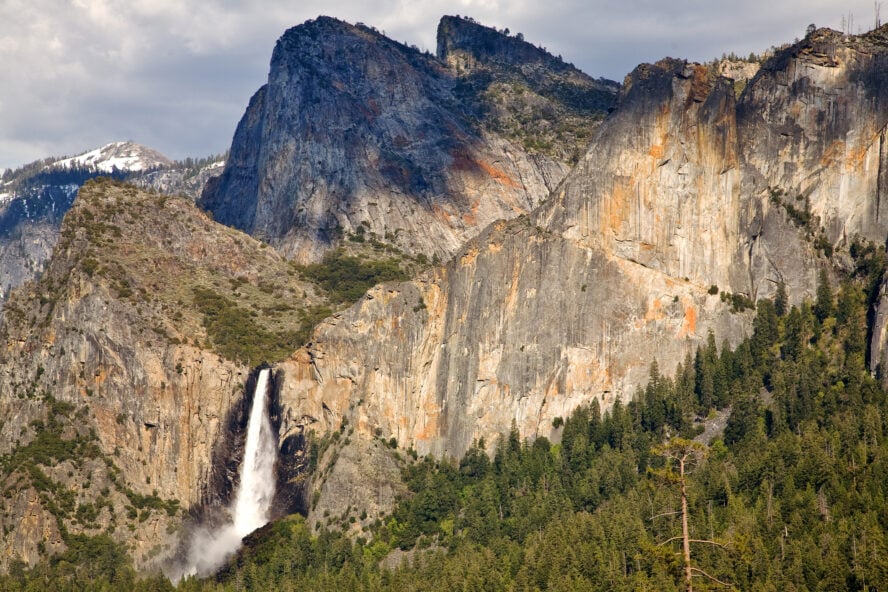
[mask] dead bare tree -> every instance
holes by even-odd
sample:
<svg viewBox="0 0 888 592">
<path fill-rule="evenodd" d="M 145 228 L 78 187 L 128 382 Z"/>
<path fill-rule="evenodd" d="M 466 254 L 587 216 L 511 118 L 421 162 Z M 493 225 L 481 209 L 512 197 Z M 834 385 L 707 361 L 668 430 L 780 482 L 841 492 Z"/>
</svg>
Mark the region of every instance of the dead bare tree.
<svg viewBox="0 0 888 592">
<path fill-rule="evenodd" d="M 658 544 L 662 546 L 678 540 L 682 542 L 682 554 L 685 584 L 688 592 L 693 592 L 693 577 L 702 576 L 711 581 L 728 588 L 734 588 L 731 584 L 721 581 L 692 564 L 691 551 L 691 543 L 698 543 L 714 545 L 726 549 L 726 545 L 713 540 L 691 538 L 689 526 L 689 515 L 687 491 L 687 475 L 706 457 L 707 449 L 703 444 L 682 438 L 673 438 L 667 442 L 652 449 L 653 453 L 664 458 L 666 462 L 665 468 L 658 470 L 651 470 L 652 473 L 670 483 L 679 485 L 680 493 L 680 510 L 673 512 L 665 512 L 651 518 L 670 515 L 680 514 L 682 531 L 681 535 L 672 537 Z"/>
</svg>

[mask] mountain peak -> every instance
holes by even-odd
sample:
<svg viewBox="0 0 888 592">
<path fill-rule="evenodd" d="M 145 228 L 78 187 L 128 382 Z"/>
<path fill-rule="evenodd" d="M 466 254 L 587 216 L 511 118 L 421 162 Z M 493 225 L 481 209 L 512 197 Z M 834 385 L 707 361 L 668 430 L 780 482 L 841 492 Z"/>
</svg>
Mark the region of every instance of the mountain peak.
<svg viewBox="0 0 888 592">
<path fill-rule="evenodd" d="M 373 27 L 360 22 L 353 24 L 330 16 L 320 16 L 287 29 L 277 41 L 272 57 L 272 70 L 275 64 L 283 62 L 303 61 L 320 64 L 326 67 L 333 67 L 328 63 L 329 53 L 348 47 L 364 47 L 368 44 L 391 45 L 403 46 L 397 42 L 388 38 L 380 31 Z"/>
<path fill-rule="evenodd" d="M 470 17 L 444 16 L 439 23 L 437 31 L 437 57 L 445 62 L 454 53 L 468 53 L 481 62 L 497 62 L 515 66 L 531 64 L 544 65 L 551 70 L 558 71 L 574 69 L 571 65 L 552 55 L 545 50 L 525 41 L 522 33 L 511 35 L 509 29 L 499 30 L 479 23 Z"/>
<path fill-rule="evenodd" d="M 57 169 L 72 168 L 90 168 L 105 172 L 119 171 L 124 172 L 131 172 L 144 171 L 160 167 L 170 166 L 173 162 L 158 151 L 130 141 L 120 141 L 107 144 L 99 148 L 71 157 L 54 162 L 48 167 Z"/>
<path fill-rule="evenodd" d="M 298 25 L 291 27 L 285 31 L 281 38 L 283 40 L 294 36 L 305 35 L 313 36 L 318 33 L 345 32 L 353 32 L 357 27 L 348 22 L 329 16 L 321 15 L 314 19 L 310 19 Z"/>
<path fill-rule="evenodd" d="M 414 47 L 407 46 L 360 22 L 354 25 L 325 16 L 290 28 L 280 37 L 273 52 L 267 84 L 254 95 L 237 130 L 226 169 L 217 182 L 207 186 L 200 202 L 216 219 L 263 238 L 287 255 L 303 261 L 316 261 L 359 228 L 391 241 L 397 248 L 429 257 L 449 257 L 463 242 L 493 220 L 517 216 L 542 200 L 566 173 L 569 162 L 614 101 L 615 89 L 596 94 L 597 82 L 565 64 L 555 72 L 540 61 L 557 59 L 515 38 L 534 62 L 515 58 L 515 63 L 477 59 L 465 52 L 444 63 Z M 494 30 L 459 21 L 452 26 L 455 32 L 471 25 L 482 32 L 460 34 L 453 39 L 502 35 Z M 572 117 L 558 133 L 543 115 L 565 114 Z M 470 67 L 459 67 L 464 56 Z"/>
</svg>

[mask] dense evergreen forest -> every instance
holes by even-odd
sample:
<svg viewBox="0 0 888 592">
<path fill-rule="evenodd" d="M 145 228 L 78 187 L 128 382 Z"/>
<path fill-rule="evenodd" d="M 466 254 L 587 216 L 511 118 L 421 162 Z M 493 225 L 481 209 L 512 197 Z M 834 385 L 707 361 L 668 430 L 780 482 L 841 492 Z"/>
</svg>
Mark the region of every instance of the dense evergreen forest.
<svg viewBox="0 0 888 592">
<path fill-rule="evenodd" d="M 411 492 L 390 515 L 355 540 L 340 533 L 344 522 L 332 517 L 328 530 L 314 535 L 300 516 L 292 516 L 265 527 L 216 579 L 182 581 L 176 587 L 161 577 L 138 579 L 123 552 L 105 536 L 82 539 L 66 552 L 30 569 L 18 563 L 0 582 L 0 590 L 182 590 L 187 592 L 250 590 L 415 590 L 419 591 L 488 590 L 684 590 L 689 566 L 694 590 L 794 591 L 888 589 L 888 394 L 866 366 L 869 314 L 885 268 L 885 249 L 856 244 L 850 249 L 856 265 L 834 290 L 823 273 L 815 301 L 789 307 L 782 286 L 774 299 L 757 302 L 752 335 L 732 350 L 712 338 L 668 378 L 652 359 L 649 384 L 631 400 L 602 413 L 595 403 L 564 419 L 559 445 L 542 438 L 523 443 L 515 430 L 501 438 L 491 459 L 480 442 L 459 461 L 405 458 L 404 476 Z M 683 561 L 682 489 L 686 490 L 690 566 Z M 729 412 L 724 430 L 711 439 L 702 436 L 703 426 L 721 414 Z M 675 459 L 684 458 L 682 477 Z"/>
</svg>

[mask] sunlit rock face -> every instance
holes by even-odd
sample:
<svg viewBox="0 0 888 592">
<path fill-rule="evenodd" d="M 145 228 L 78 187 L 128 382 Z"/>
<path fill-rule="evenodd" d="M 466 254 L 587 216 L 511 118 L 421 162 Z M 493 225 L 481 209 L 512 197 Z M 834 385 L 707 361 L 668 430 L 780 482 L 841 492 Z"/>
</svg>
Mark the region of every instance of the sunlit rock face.
<svg viewBox="0 0 888 592">
<path fill-rule="evenodd" d="M 736 84 L 706 67 L 672 59 L 641 66 L 626 78 L 618 109 L 599 127 L 587 153 L 552 196 L 525 218 L 494 224 L 465 246 L 447 265 L 409 283 L 376 288 L 351 309 L 319 327 L 312 342 L 283 367 L 287 377 L 281 399 L 289 403 L 291 430 L 338 428 L 343 416 L 367 434 L 379 433 L 420 451 L 459 456 L 477 438 L 490 442 L 514 424 L 524 437 L 558 436 L 551 424 L 580 404 L 598 399 L 606 409 L 618 396 L 626 400 L 646 381 L 652 360 L 667 374 L 713 332 L 716 342 L 736 342 L 748 333 L 750 313 L 733 313 L 712 288 L 753 298 L 770 297 L 782 281 L 794 302 L 813 294 L 818 272 L 843 258 L 826 259 L 824 245 L 845 249 L 854 237 L 882 241 L 886 234 L 883 136 L 888 115 L 882 90 L 885 59 L 885 29 L 850 39 L 823 29 L 767 60 L 738 98 Z"/>
<path fill-rule="evenodd" d="M 767 186 L 782 189 L 790 199 L 800 195 L 809 199 L 811 211 L 832 243 L 847 241 L 857 235 L 881 242 L 885 240 L 886 216 L 886 158 L 885 135 L 888 122 L 888 53 L 885 49 L 888 29 L 883 27 L 864 35 L 849 38 L 829 29 L 820 29 L 766 63 L 744 94 L 739 104 L 740 139 L 748 169 L 746 173 L 757 189 Z"/>
</svg>

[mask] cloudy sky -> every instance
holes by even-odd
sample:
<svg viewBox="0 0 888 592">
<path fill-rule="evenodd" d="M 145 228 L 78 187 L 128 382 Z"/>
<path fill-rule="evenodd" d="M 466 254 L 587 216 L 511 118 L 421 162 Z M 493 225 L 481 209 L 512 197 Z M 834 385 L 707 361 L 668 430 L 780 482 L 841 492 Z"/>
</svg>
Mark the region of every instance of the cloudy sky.
<svg viewBox="0 0 888 592">
<path fill-rule="evenodd" d="M 743 55 L 803 36 L 809 22 L 838 29 L 852 16 L 854 31 L 871 29 L 876 18 L 873 0 L 237 0 L 0 0 L 0 170 L 52 155 L 75 154 L 115 140 L 131 140 L 153 147 L 175 159 L 225 151 L 250 95 L 265 81 L 271 52 L 277 38 L 287 28 L 322 14 L 375 26 L 393 38 L 434 51 L 436 24 L 442 13 L 470 16 L 485 24 L 524 33 L 526 39 L 571 62 L 592 75 L 621 80 L 636 64 L 669 56 L 703 61 L 731 51 Z"/>
</svg>

